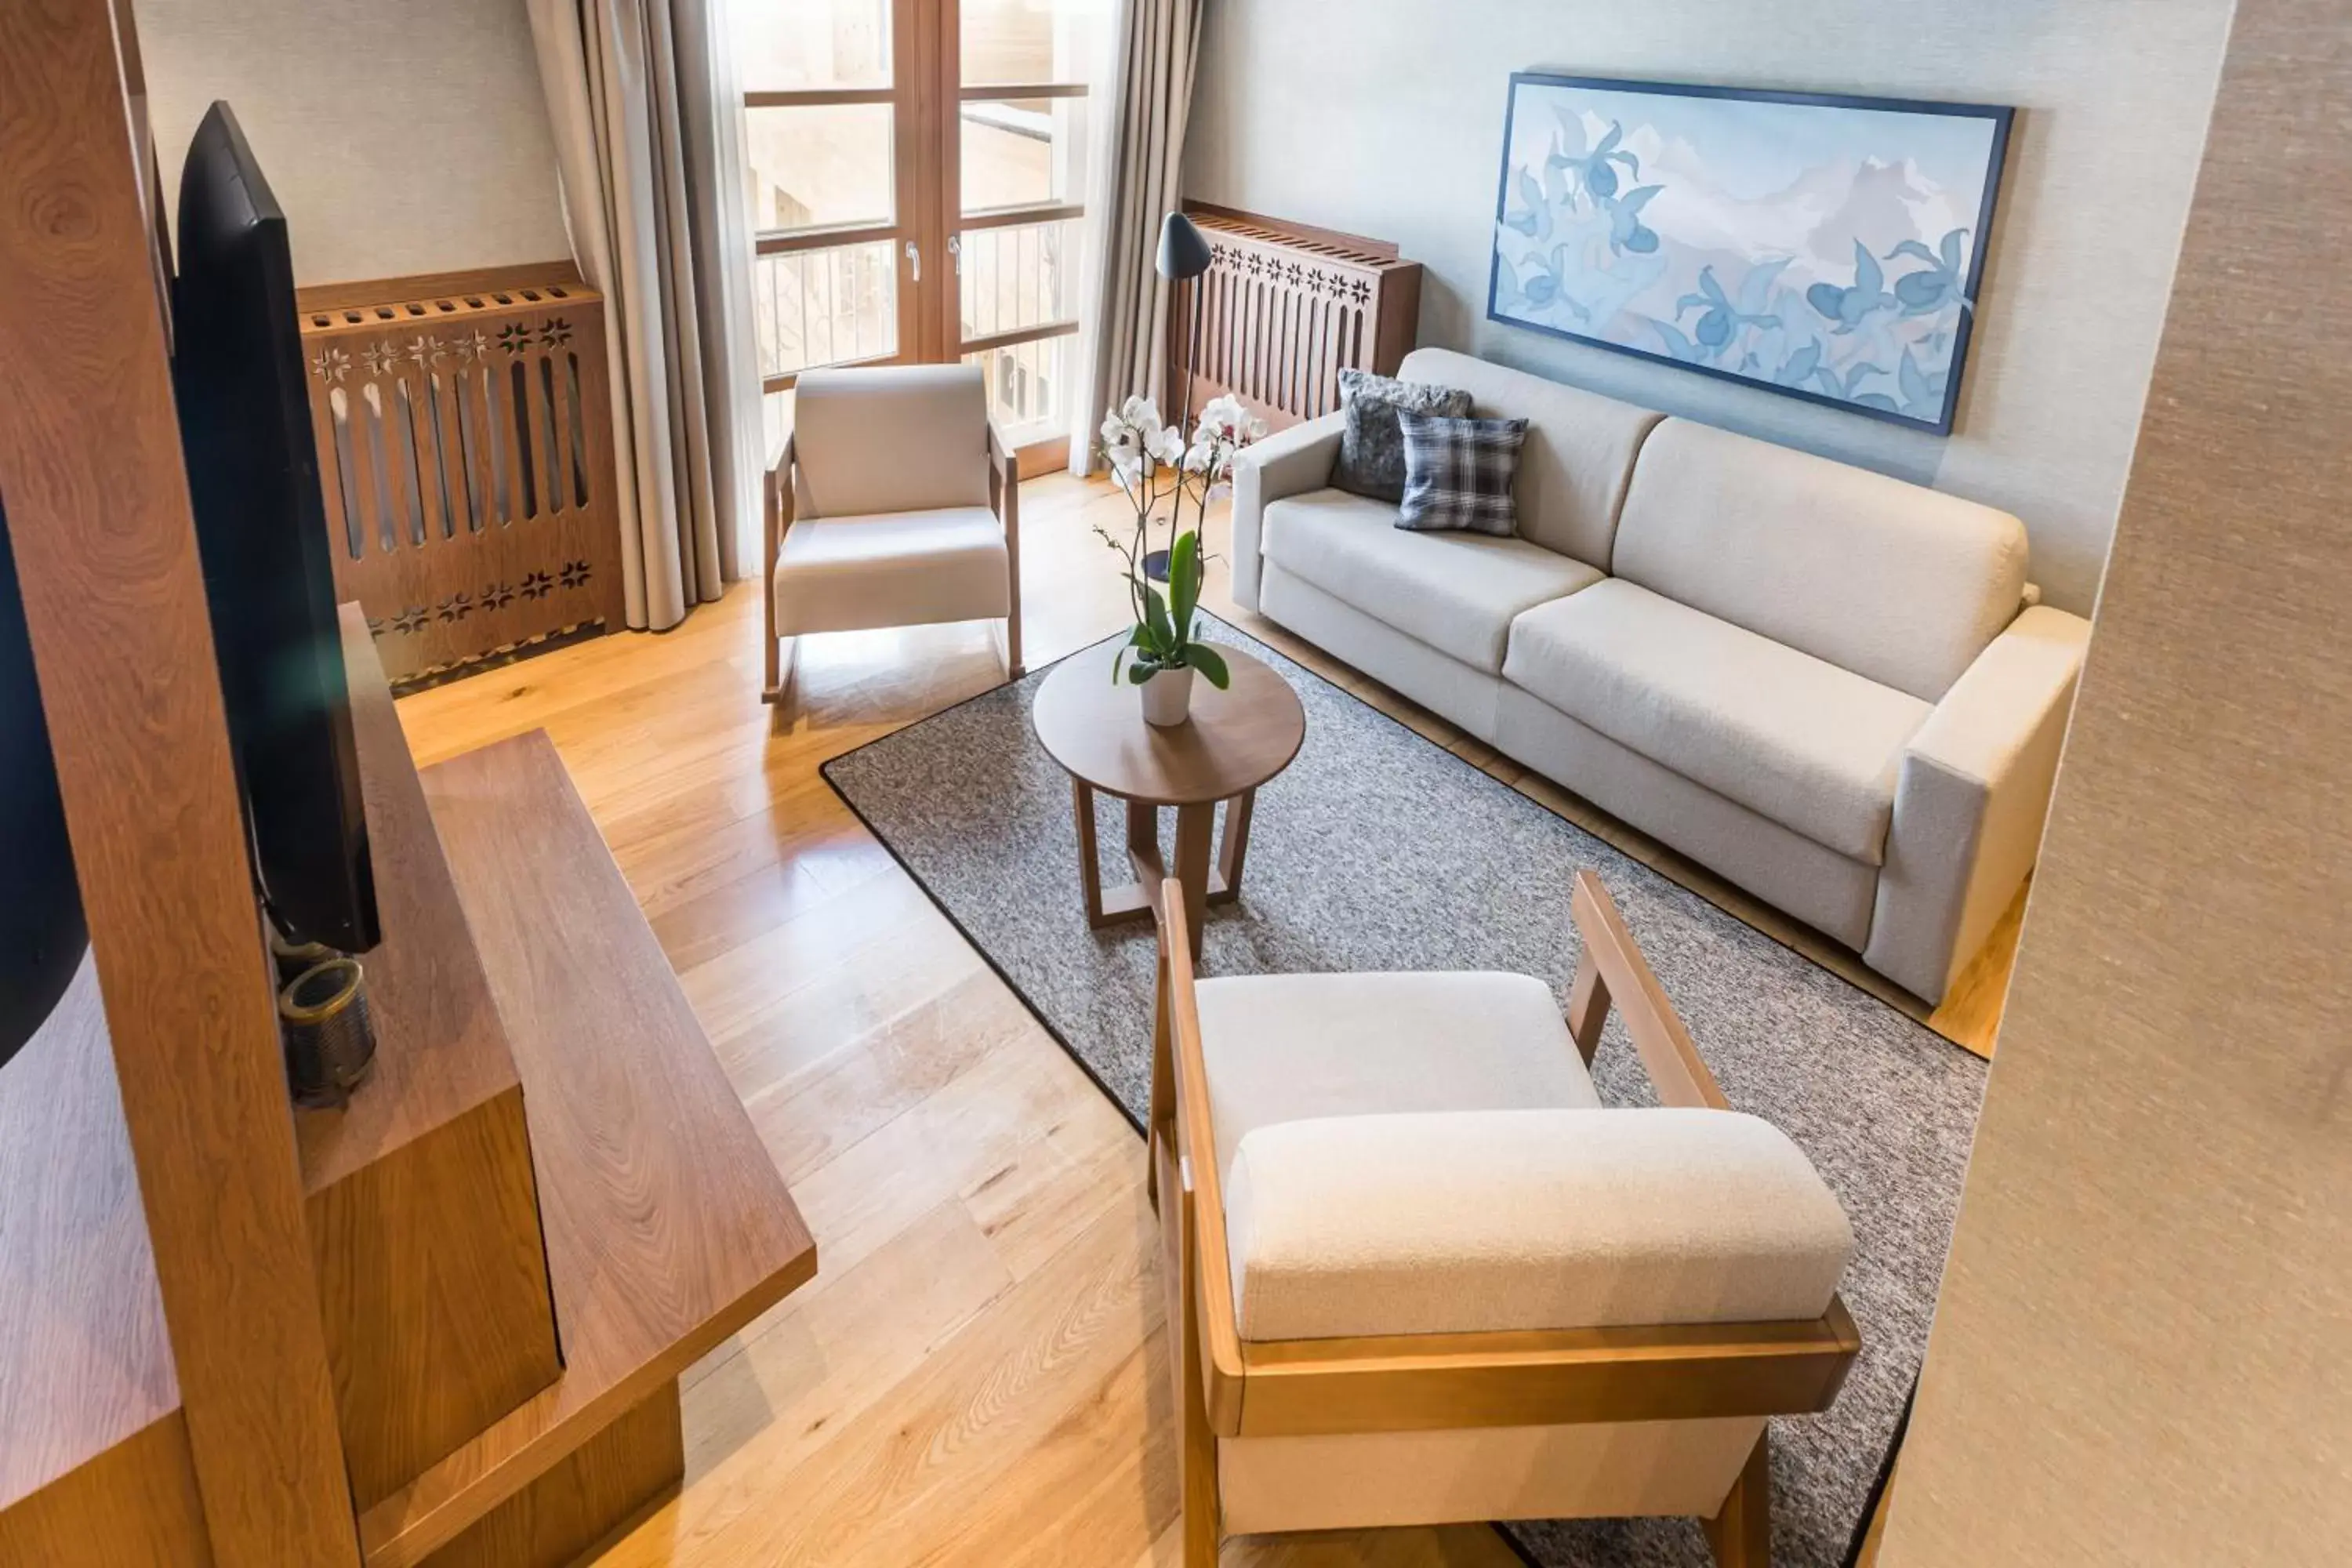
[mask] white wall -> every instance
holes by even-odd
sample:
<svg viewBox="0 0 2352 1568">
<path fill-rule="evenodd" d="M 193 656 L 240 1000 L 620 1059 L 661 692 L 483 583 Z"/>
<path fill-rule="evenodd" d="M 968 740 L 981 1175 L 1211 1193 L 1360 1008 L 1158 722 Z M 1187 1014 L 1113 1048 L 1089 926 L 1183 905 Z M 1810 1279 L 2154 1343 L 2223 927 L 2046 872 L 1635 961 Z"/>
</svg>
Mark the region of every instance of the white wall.
<svg viewBox="0 0 2352 1568">
<path fill-rule="evenodd" d="M 175 202 L 179 165 L 196 124 L 215 99 L 230 101 L 288 216 L 297 279 L 301 284 L 397 277 L 569 258 L 553 151 L 523 0 L 135 0 L 134 9 L 168 202 Z"/>
<path fill-rule="evenodd" d="M 2232 0 L 1648 0 L 1639 5 L 1572 0 L 1213 0 L 1188 143 L 1186 193 L 1194 198 L 1392 240 L 1426 266 L 1420 342 L 1461 348 L 1608 394 L 1879 468 L 2007 508 L 2025 519 L 2034 542 L 2033 575 L 2058 605 L 2088 610 L 2121 498 L 2218 73 Z M 1955 434 L 1940 438 L 1484 320 L 1508 74 L 1539 68 L 1641 79 L 2003 103 L 2020 107 Z"/>
</svg>

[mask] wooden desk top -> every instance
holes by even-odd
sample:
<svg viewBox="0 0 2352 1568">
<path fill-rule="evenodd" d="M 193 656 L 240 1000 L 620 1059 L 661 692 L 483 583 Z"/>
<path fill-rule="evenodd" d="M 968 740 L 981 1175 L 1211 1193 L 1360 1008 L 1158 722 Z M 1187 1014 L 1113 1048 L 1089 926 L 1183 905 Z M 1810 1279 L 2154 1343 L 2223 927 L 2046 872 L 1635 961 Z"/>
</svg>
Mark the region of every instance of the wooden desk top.
<svg viewBox="0 0 2352 1568">
<path fill-rule="evenodd" d="M 815 1272 L 816 1249 L 804 1223 L 545 731 L 533 731 L 426 768 L 420 775 L 521 1078 L 565 1370 L 557 1381 L 361 1518 L 362 1548 L 371 1568 L 414 1564 L 530 1483 L 617 1415 L 659 1388 Z"/>
<path fill-rule="evenodd" d="M 1305 716 L 1299 699 L 1287 683 L 1266 665 L 1235 647 L 1218 646 L 1232 676 L 1229 689 L 1222 692 L 1196 675 L 1187 723 L 1162 729 L 1143 721 L 1139 688 L 1112 679 L 1110 648 L 1090 648 L 1064 659 L 1046 676 L 1035 697 L 1031 721 L 1041 743 L 1073 777 L 1102 793 L 1152 805 L 1194 805 L 1227 799 L 1261 785 L 1288 765 L 1304 742 Z"/>
</svg>

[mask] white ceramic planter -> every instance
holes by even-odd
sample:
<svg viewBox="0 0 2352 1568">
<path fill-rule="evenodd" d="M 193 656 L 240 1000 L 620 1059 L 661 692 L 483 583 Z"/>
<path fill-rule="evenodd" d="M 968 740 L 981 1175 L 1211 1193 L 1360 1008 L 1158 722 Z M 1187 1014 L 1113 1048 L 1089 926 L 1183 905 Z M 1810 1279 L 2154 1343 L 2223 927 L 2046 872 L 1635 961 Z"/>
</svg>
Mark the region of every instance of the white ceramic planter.
<svg viewBox="0 0 2352 1568">
<path fill-rule="evenodd" d="M 1156 671 L 1140 688 L 1143 716 L 1147 722 L 1158 727 L 1171 727 L 1187 721 L 1195 672 L 1189 666 Z"/>
</svg>

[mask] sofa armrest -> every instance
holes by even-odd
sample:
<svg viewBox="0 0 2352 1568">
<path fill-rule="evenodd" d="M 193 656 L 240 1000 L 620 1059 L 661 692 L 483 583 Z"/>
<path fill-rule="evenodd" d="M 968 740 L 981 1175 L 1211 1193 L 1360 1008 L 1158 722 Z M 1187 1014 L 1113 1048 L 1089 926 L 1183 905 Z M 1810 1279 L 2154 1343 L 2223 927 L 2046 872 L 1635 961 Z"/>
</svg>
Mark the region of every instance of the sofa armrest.
<svg viewBox="0 0 2352 1568">
<path fill-rule="evenodd" d="M 1259 607 L 1260 545 L 1264 507 L 1274 500 L 1328 487 L 1344 431 L 1344 411 L 1335 412 L 1292 427 L 1242 450 L 1233 468 L 1231 570 L 1232 598 L 1244 608 L 1255 611 Z"/>
<path fill-rule="evenodd" d="M 1730 1111 L 1692 1109 L 1496 1110 L 1339 1117 L 1257 1127 L 1241 1140 L 1223 1194 L 1232 1281 L 1241 1337 L 1253 1341 L 1814 1319 L 1827 1310 L 1854 1241 L 1839 1204 L 1793 1142 L 1767 1122 Z"/>
<path fill-rule="evenodd" d="M 1940 1001 L 1958 970 L 1975 955 L 2035 862 L 2074 694 L 2090 633 L 2089 621 L 2046 605 L 2026 609 L 1962 673 L 1910 741 L 1902 759 L 1865 963 L 1929 1002 Z"/>
</svg>

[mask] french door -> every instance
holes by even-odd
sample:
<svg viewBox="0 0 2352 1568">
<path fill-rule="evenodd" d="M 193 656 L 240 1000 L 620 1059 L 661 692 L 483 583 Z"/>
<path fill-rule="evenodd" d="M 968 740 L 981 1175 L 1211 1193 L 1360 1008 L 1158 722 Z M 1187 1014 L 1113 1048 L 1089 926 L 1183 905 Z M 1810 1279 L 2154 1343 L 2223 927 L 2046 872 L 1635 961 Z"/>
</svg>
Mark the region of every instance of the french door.
<svg viewBox="0 0 2352 1568">
<path fill-rule="evenodd" d="M 984 367 L 992 415 L 1032 468 L 1053 463 L 1070 427 L 1087 184 L 1088 79 L 1100 40 L 1108 0 L 740 0 L 733 9 L 747 115 L 761 367 L 772 433 L 789 420 L 789 393 L 802 371 L 824 365 L 968 361 Z"/>
</svg>

